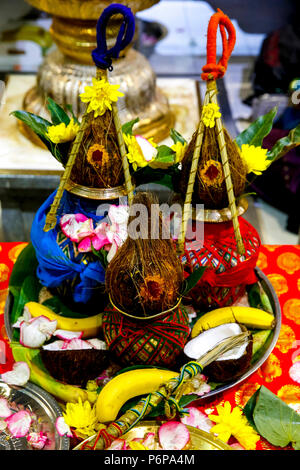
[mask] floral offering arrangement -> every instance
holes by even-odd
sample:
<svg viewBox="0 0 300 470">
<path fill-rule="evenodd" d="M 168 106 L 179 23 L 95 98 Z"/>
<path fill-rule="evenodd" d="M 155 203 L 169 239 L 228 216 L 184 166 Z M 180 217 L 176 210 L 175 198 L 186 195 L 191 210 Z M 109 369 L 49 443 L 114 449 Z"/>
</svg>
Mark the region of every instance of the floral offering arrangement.
<svg viewBox="0 0 300 470">
<path fill-rule="evenodd" d="M 222 123 L 222 114 L 217 99 L 217 79 L 224 76 L 235 42 L 235 30 L 229 18 L 220 10 L 212 16 L 208 26 L 207 43 L 207 64 L 203 68 L 202 78 L 207 84 L 199 125 L 189 142 L 174 129 L 170 129 L 170 145 L 157 143 L 134 132 L 137 119 L 121 125 L 117 105 L 122 96 L 119 85 L 109 84 L 109 73 L 113 73 L 112 62 L 134 38 L 134 18 L 130 9 L 122 5 L 113 4 L 104 10 L 97 24 L 97 47 L 92 54 L 97 74 L 79 97 L 87 108 L 80 122 L 70 107 L 59 105 L 49 98 L 47 104 L 52 122 L 23 111 L 15 111 L 13 115 L 30 127 L 64 168 L 58 188 L 37 211 L 32 227 L 31 242 L 18 257 L 10 280 L 9 289 L 13 299 L 10 316 L 13 333 L 11 345 L 16 367 L 0 377 L 3 382 L 20 387 L 32 382 L 54 396 L 62 406 L 62 415 L 55 421 L 58 435 L 70 438 L 72 448 L 90 450 L 194 450 L 199 448 L 199 436 L 224 449 L 254 449 L 261 435 L 275 445 L 299 447 L 298 415 L 263 386 L 254 394 L 244 408 L 231 408 L 229 401 L 217 406 L 216 413 L 205 414 L 197 408 L 199 401 L 238 381 L 252 371 L 269 350 L 280 326 L 280 313 L 262 274 L 256 268 L 261 241 L 258 232 L 242 217 L 248 185 L 275 161 L 300 143 L 300 127 L 294 129 L 270 150 L 262 148 L 264 137 L 271 131 L 276 109 L 259 118 L 233 140 Z M 15 410 L 5 398 L 0 397 L 0 432 L 10 432 L 16 438 L 25 437 L 32 448 L 47 448 L 47 437 L 27 410 Z M 138 187 L 147 183 L 167 185 L 182 208 L 178 235 L 167 230 L 177 216 L 163 213 L 153 192 Z M 115 46 L 108 50 L 105 36 L 108 20 L 117 13 L 124 19 Z M 186 231 L 200 223 L 204 226 L 203 239 L 188 239 Z M 223 53 L 218 63 L 216 59 L 216 36 L 219 27 L 223 44 Z M 276 432 L 268 426 L 270 416 L 277 421 L 280 414 L 283 418 Z M 204 218 L 196 212 L 197 204 L 204 205 Z M 152 428 L 146 426 L 150 419 Z"/>
</svg>

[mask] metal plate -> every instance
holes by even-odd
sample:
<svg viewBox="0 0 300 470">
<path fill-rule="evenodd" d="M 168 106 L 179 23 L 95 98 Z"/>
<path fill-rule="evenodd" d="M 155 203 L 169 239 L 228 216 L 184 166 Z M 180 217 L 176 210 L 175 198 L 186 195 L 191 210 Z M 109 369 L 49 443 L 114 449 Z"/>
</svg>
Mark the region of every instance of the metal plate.
<svg viewBox="0 0 300 470">
<path fill-rule="evenodd" d="M 23 409 L 27 409 L 37 415 L 38 419 L 41 424 L 41 430 L 47 434 L 50 443 L 45 446 L 43 450 L 69 450 L 70 446 L 70 440 L 66 437 L 60 437 L 56 431 L 55 424 L 57 417 L 62 416 L 62 411 L 55 399 L 39 387 L 29 382 L 25 387 L 20 387 L 7 385 L 0 379 L 0 396 L 4 396 L 12 403 Z M 0 431 L 0 450 L 32 450 L 32 447 L 27 443 L 26 438 L 12 438 L 7 431 Z"/>
<path fill-rule="evenodd" d="M 187 425 L 190 435 L 190 447 L 186 450 L 233 450 L 231 447 L 218 439 L 212 434 L 193 427 Z M 166 421 L 143 421 L 121 437 L 123 439 L 130 441 L 136 438 L 141 438 L 145 437 L 147 433 L 155 433 L 155 440 L 158 444 L 158 428 Z M 75 447 L 73 450 L 80 450 L 83 445 L 89 442 L 92 439 L 96 436 L 92 436 L 85 440 Z"/>
<path fill-rule="evenodd" d="M 195 402 L 199 403 L 216 395 L 232 388 L 244 381 L 260 368 L 270 355 L 275 346 L 279 336 L 281 325 L 281 310 L 278 298 L 272 285 L 265 274 L 257 267 L 255 269 L 257 276 L 270 300 L 273 310 L 276 322 L 275 327 L 265 347 L 265 349 L 261 357 L 255 362 L 251 366 L 243 375 L 236 380 L 220 386 L 201 397 Z M 8 295 L 5 307 L 4 320 L 6 331 L 9 339 L 11 340 L 12 336 L 12 330 L 9 318 L 13 300 L 12 295 Z"/>
<path fill-rule="evenodd" d="M 275 291 L 271 283 L 268 279 L 266 275 L 256 266 L 255 271 L 259 280 L 270 300 L 273 310 L 276 322 L 275 327 L 266 344 L 263 353 L 260 358 L 258 358 L 244 374 L 233 382 L 230 382 L 218 387 L 210 392 L 209 392 L 202 397 L 192 403 L 197 404 L 201 402 L 201 405 L 205 399 L 210 399 L 216 395 L 226 391 L 242 383 L 261 367 L 267 359 L 271 353 L 275 346 L 278 339 L 281 327 L 281 310 L 279 301 Z"/>
</svg>

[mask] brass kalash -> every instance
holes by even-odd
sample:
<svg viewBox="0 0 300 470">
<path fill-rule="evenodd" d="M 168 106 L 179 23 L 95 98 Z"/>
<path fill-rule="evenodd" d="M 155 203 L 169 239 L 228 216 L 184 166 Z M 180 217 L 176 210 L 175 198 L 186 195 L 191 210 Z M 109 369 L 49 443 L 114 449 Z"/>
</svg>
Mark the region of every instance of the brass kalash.
<svg viewBox="0 0 300 470">
<path fill-rule="evenodd" d="M 95 67 L 91 58 L 91 51 L 97 46 L 96 37 L 96 26 L 98 18 L 106 7 L 114 2 L 107 0 L 25 0 L 31 5 L 52 15 L 53 19 L 50 31 L 57 48 L 48 54 L 38 71 L 36 85 L 28 91 L 24 98 L 23 108 L 27 111 L 49 118 L 45 106 L 45 100 L 49 96 L 62 106 L 71 104 L 77 117 L 81 117 L 84 111 L 83 105 L 79 97 L 86 85 L 90 85 L 95 74 Z M 118 60 L 114 61 L 114 74 L 111 80 L 111 84 L 120 84 L 120 89 L 125 95 L 118 102 L 120 118 L 122 122 L 127 122 L 139 116 L 139 122 L 136 126 L 136 132 L 148 138 L 152 136 L 157 143 L 169 135 L 169 129 L 173 126 L 174 122 L 167 98 L 156 85 L 156 76 L 147 59 L 139 52 L 128 46 Z M 150 7 L 159 2 L 159 0 L 122 0 L 118 3 L 124 4 L 130 8 L 134 14 Z M 111 20 L 107 32 L 108 47 L 114 45 L 122 18 L 117 16 Z M 21 130 L 35 140 L 28 129 Z"/>
</svg>

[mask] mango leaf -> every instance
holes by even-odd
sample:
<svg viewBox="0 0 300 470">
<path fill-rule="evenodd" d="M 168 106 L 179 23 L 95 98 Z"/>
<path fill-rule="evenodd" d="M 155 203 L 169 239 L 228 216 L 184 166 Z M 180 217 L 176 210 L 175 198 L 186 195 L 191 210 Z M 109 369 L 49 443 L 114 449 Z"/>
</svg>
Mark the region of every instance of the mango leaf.
<svg viewBox="0 0 300 470">
<path fill-rule="evenodd" d="M 70 118 L 69 116 L 62 107 L 57 104 L 53 99 L 49 98 L 48 97 L 47 103 L 47 107 L 50 113 L 53 125 L 58 125 L 62 123 L 63 123 L 67 126 L 70 122 Z"/>
<path fill-rule="evenodd" d="M 260 435 L 274 446 L 285 447 L 291 443 L 295 450 L 300 448 L 300 416 L 290 407 L 283 401 L 265 387 L 261 386 L 255 398 L 248 407 L 247 412 L 251 420 L 251 416 L 257 431 Z"/>
<path fill-rule="evenodd" d="M 178 142 L 185 144 L 187 142 L 184 138 L 179 132 L 172 128 L 170 132 L 170 136 L 175 144 Z"/>
<path fill-rule="evenodd" d="M 253 145 L 258 147 L 262 145 L 263 139 L 269 134 L 271 130 L 273 125 L 273 121 L 277 113 L 277 107 L 275 107 L 266 114 L 260 117 L 250 124 L 250 126 L 238 135 L 235 140 L 235 141 L 240 149 L 243 144 Z"/>
<path fill-rule="evenodd" d="M 45 119 L 39 116 L 29 112 L 23 111 L 17 110 L 19 111 L 13 111 L 11 114 L 15 116 L 15 117 L 23 122 L 34 132 L 40 137 L 45 140 L 46 138 L 45 136 L 47 132 L 48 128 L 48 127 L 52 125 L 52 123 Z"/>
<path fill-rule="evenodd" d="M 296 147 L 300 145 L 300 123 L 298 126 L 290 131 L 288 135 L 278 140 L 272 148 L 267 154 L 267 160 L 273 162 L 284 156 L 288 152 Z"/>
<path fill-rule="evenodd" d="M 149 163 L 149 166 L 154 169 L 166 169 L 171 166 L 175 165 L 175 157 L 176 153 L 169 147 L 165 145 L 161 145 L 157 147 L 157 154 L 154 160 Z"/>
<path fill-rule="evenodd" d="M 201 278 L 203 275 L 206 268 L 206 265 L 195 270 L 186 278 L 184 282 L 184 286 L 182 294 L 184 296 L 188 294 L 192 289 L 192 288 L 196 286 L 198 282 Z"/>
<path fill-rule="evenodd" d="M 46 135 L 48 131 L 48 127 L 52 125 L 52 123 L 46 120 L 41 117 L 25 111 L 15 111 L 10 113 L 23 122 L 36 134 L 45 145 L 51 153 L 60 163 L 64 164 L 64 159 L 58 145 L 54 144 L 50 141 Z"/>
<path fill-rule="evenodd" d="M 80 122 L 76 116 L 75 116 L 72 105 L 71 104 L 67 104 L 66 107 L 67 111 L 68 110 L 72 117 L 75 123 L 78 123 L 76 124 L 80 125 Z"/>
<path fill-rule="evenodd" d="M 126 123 L 122 126 L 122 130 L 123 134 L 128 135 L 132 135 L 133 133 L 133 127 L 138 121 L 139 123 L 139 118 L 137 118 L 135 119 L 130 121 Z"/>
</svg>

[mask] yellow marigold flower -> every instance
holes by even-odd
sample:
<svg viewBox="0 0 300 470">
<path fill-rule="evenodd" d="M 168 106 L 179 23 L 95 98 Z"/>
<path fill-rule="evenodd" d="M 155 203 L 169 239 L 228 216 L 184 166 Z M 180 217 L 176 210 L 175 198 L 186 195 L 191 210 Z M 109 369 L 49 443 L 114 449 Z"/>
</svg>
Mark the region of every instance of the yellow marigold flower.
<svg viewBox="0 0 300 470">
<path fill-rule="evenodd" d="M 253 173 L 257 175 L 261 175 L 263 171 L 267 169 L 270 163 L 267 159 L 267 154 L 268 150 L 261 147 L 256 147 L 253 145 L 243 144 L 241 148 L 241 156 L 247 167 L 247 173 Z"/>
<path fill-rule="evenodd" d="M 127 154 L 128 161 L 132 164 L 134 171 L 136 171 L 138 167 L 144 167 L 148 165 L 155 157 L 157 153 L 156 146 L 152 139 L 148 139 L 148 140 L 141 136 L 135 136 L 127 134 L 123 134 L 125 145 L 126 143 L 128 153 Z"/>
<path fill-rule="evenodd" d="M 202 120 L 205 126 L 208 127 L 213 128 L 215 125 L 215 119 L 221 117 L 221 113 L 219 111 L 219 106 L 215 103 L 207 103 L 209 104 L 203 106 L 202 115 Z"/>
<path fill-rule="evenodd" d="M 209 159 L 205 164 L 199 171 L 202 182 L 208 186 L 217 186 L 221 185 L 224 179 L 224 175 L 221 163 L 212 159 Z"/>
<path fill-rule="evenodd" d="M 82 437 L 91 435 L 95 433 L 95 428 L 97 424 L 97 419 L 95 409 L 95 407 L 92 407 L 89 401 L 82 402 L 80 397 L 78 403 L 71 403 L 69 401 L 66 405 L 65 412 L 63 412 L 63 416 L 67 424 L 72 428 L 74 428 L 77 435 Z"/>
<path fill-rule="evenodd" d="M 218 404 L 216 408 L 219 415 L 209 415 L 210 420 L 217 424 L 210 429 L 210 432 L 216 434 L 219 439 L 227 443 L 230 437 L 234 436 L 241 445 L 247 450 L 256 450 L 256 444 L 260 438 L 260 437 L 248 422 L 246 417 L 242 414 L 242 410 L 238 407 L 234 407 L 231 412 L 231 406 L 229 401 L 225 401 L 224 406 Z"/>
<path fill-rule="evenodd" d="M 137 441 L 130 441 L 128 444 L 130 448 L 130 450 L 149 450 L 149 449 L 139 442 Z"/>
<path fill-rule="evenodd" d="M 123 96 L 124 94 L 118 91 L 120 85 L 113 85 L 109 83 L 106 79 L 100 79 L 92 78 L 92 86 L 86 86 L 84 93 L 80 94 L 81 101 L 85 103 L 89 103 L 87 110 L 87 112 L 94 112 L 94 118 L 103 115 L 108 109 L 111 110 L 112 108 L 111 106 L 112 102 L 117 102 L 119 97 Z"/>
<path fill-rule="evenodd" d="M 175 159 L 175 163 L 180 163 L 182 160 L 184 156 L 187 145 L 187 143 L 182 143 L 179 141 L 178 141 L 172 145 L 171 148 L 175 153 L 176 154 Z"/>
<path fill-rule="evenodd" d="M 49 126 L 47 132 L 46 136 L 54 143 L 57 144 L 64 143 L 70 141 L 72 141 L 75 137 L 80 127 L 72 118 L 69 123 L 66 127 L 66 123 L 62 123 L 58 125 Z"/>
</svg>

